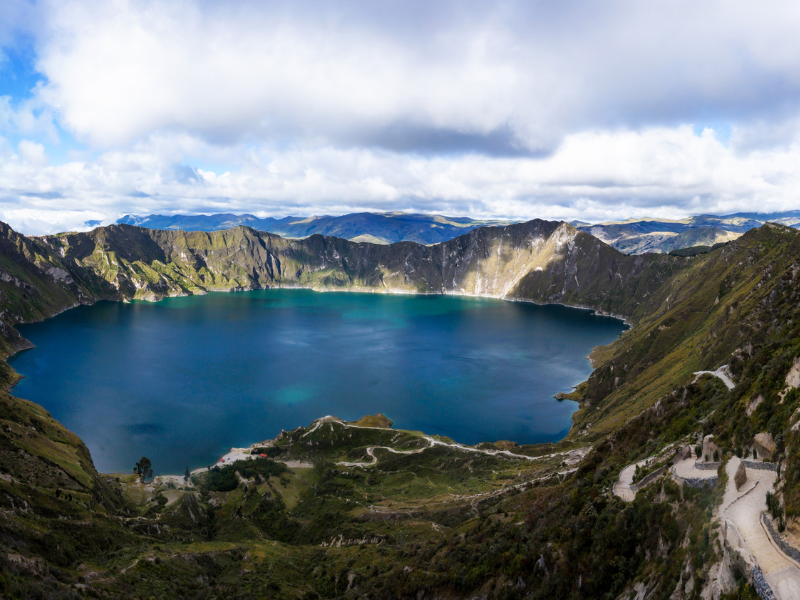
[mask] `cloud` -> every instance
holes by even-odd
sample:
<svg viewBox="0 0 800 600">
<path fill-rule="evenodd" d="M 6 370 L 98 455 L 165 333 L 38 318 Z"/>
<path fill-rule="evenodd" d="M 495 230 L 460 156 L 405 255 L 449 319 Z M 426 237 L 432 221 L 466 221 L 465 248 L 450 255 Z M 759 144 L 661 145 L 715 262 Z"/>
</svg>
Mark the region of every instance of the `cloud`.
<svg viewBox="0 0 800 600">
<path fill-rule="evenodd" d="M 0 8 L 0 47 L 29 39 L 40 80 L 27 95 L 0 95 L 0 216 L 28 233 L 82 227 L 86 221 L 109 221 L 124 213 L 251 212 L 266 215 L 341 213 L 362 210 L 410 210 L 489 217 L 603 220 L 637 216 L 682 217 L 691 213 L 797 209 L 800 145 L 800 5 L 791 2 L 722 0 L 655 2 L 565 0 L 559 3 L 393 0 L 378 2 L 156 0 L 15 0 Z"/>
<path fill-rule="evenodd" d="M 22 140 L 18 146 L 19 156 L 26 163 L 37 166 L 45 166 L 48 162 L 47 155 L 46 157 L 44 146 L 41 144 L 27 140 Z"/>
<path fill-rule="evenodd" d="M 647 3 L 615 1 L 600 4 L 570 0 L 553 6 L 523 2 L 382 2 L 379 8 L 356 2 L 233 2 L 221 4 L 183 0 L 75 0 L 50 3 L 43 14 L 48 26 L 40 38 L 38 67 L 49 81 L 38 93 L 47 104 L 58 107 L 63 125 L 81 139 L 102 148 L 127 144 L 157 131 L 182 131 L 214 143 L 229 144 L 244 140 L 313 140 L 336 144 L 367 144 L 394 150 L 430 152 L 458 150 L 507 155 L 510 150 L 551 151 L 565 135 L 586 129 L 694 122 L 710 116 L 735 120 L 774 117 L 800 101 L 800 47 L 795 41 L 800 25 L 800 7 L 791 2 L 693 2 Z"/>
<path fill-rule="evenodd" d="M 57 142 L 59 138 L 52 111 L 37 98 L 30 98 L 14 103 L 10 96 L 0 96 L 0 133 L 10 134 L 34 135 L 39 134 L 51 142 Z"/>
<path fill-rule="evenodd" d="M 0 218 L 28 233 L 80 228 L 88 220 L 112 221 L 125 213 L 220 212 L 246 212 L 275 216 L 372 211 L 412 210 L 487 217 L 580 219 L 594 221 L 646 216 L 677 218 L 702 212 L 726 213 L 751 210 L 772 211 L 794 209 L 800 192 L 800 140 L 781 148 L 741 153 L 707 129 L 697 136 L 689 125 L 675 128 L 620 129 L 570 134 L 554 153 L 546 157 L 488 157 L 476 154 L 431 156 L 362 148 L 319 147 L 312 149 L 249 148 L 239 150 L 240 168 L 218 173 L 189 165 L 176 165 L 175 158 L 189 147 L 194 154 L 214 157 L 217 147 L 193 138 L 162 136 L 138 143 L 128 151 L 108 151 L 92 161 L 36 168 L 21 159 L 0 162 L 0 189 L 17 190 L 0 203 Z"/>
</svg>

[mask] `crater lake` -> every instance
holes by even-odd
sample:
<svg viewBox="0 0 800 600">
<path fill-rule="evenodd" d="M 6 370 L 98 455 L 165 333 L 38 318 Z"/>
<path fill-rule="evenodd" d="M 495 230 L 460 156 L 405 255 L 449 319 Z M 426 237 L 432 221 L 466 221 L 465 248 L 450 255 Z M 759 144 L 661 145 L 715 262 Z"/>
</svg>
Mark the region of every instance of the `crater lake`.
<svg viewBox="0 0 800 600">
<path fill-rule="evenodd" d="M 368 414 L 385 413 L 399 428 L 443 435 L 465 444 L 502 440 L 533 443 L 561 440 L 568 432 L 577 403 L 552 398 L 587 378 L 592 370 L 587 356 L 594 346 L 610 343 L 626 328 L 622 321 L 578 309 L 468 297 L 315 292 L 307 290 L 272 289 L 163 299 L 159 302 L 102 303 L 73 309 L 47 321 L 19 326 L 20 332 L 37 346 L 14 356 L 8 361 L 24 378 L 13 390 L 14 395 L 36 402 L 85 441 L 100 472 L 130 472 L 139 457 L 149 456 L 157 474 L 176 473 L 212 464 L 227 450 L 261 441 L 329 414 L 351 421 Z"/>
</svg>

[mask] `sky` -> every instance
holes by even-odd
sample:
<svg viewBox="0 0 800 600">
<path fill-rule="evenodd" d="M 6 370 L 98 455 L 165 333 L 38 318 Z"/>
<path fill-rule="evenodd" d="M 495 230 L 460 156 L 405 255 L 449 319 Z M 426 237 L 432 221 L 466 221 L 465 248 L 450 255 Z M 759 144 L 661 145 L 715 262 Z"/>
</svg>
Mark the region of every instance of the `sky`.
<svg viewBox="0 0 800 600">
<path fill-rule="evenodd" d="M 263 216 L 338 214 L 363 211 L 403 211 L 518 220 L 540 218 L 598 221 L 640 217 L 681 218 L 692 214 L 800 210 L 800 3 L 788 1 L 554 1 L 387 0 L 375 1 L 169 0 L 4 0 L 0 4 L 0 219 L 26 234 L 38 234 L 86 228 L 86 222 L 111 223 L 124 214 L 245 212 Z"/>
</svg>

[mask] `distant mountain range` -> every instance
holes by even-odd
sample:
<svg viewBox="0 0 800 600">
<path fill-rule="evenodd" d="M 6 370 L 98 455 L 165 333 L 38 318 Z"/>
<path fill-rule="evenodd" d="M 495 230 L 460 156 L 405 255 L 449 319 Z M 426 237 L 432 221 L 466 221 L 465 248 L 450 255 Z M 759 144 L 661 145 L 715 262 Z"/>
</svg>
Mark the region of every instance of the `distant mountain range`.
<svg viewBox="0 0 800 600">
<path fill-rule="evenodd" d="M 627 254 L 640 254 L 648 252 L 660 252 L 665 253 L 684 248 L 702 246 L 710 247 L 715 244 L 728 242 L 736 239 L 747 231 L 761 226 L 767 222 L 773 222 L 800 229 L 800 211 L 788 211 L 769 213 L 737 213 L 723 216 L 709 215 L 699 215 L 676 221 L 653 219 L 631 219 L 624 221 L 593 224 L 577 221 L 570 223 L 583 231 L 591 234 L 615 248 Z"/>
<path fill-rule="evenodd" d="M 477 220 L 461 217 L 400 213 L 354 213 L 341 216 L 326 216 L 271 218 L 259 218 L 251 214 L 179 215 L 168 216 L 158 215 L 127 215 L 118 220 L 119 224 L 135 225 L 151 229 L 194 231 L 217 231 L 244 225 L 287 238 L 303 238 L 316 234 L 341 238 L 353 241 L 388 244 L 404 241 L 411 241 L 426 245 L 448 241 L 479 227 L 508 225 L 508 221 Z M 645 218 L 595 224 L 572 220 L 571 225 L 598 238 L 625 254 L 666 253 L 686 248 L 709 247 L 736 239 L 748 230 L 762 226 L 765 222 L 774 222 L 800 229 L 800 211 L 768 213 L 738 213 L 727 215 L 699 215 L 676 221 Z"/>
<path fill-rule="evenodd" d="M 257 230 L 276 234 L 286 238 L 303 238 L 316 234 L 347 239 L 351 241 L 388 244 L 404 241 L 411 241 L 426 245 L 447 241 L 479 227 L 490 225 L 505 225 L 510 223 L 503 221 L 475 220 L 467 218 L 403 213 L 370 213 L 366 212 L 335 216 L 287 217 L 279 219 L 271 218 L 259 218 L 251 214 L 179 215 L 168 216 L 158 215 L 137 216 L 127 215 L 118 220 L 118 224 L 135 225 L 151 229 L 194 231 L 214 231 L 228 229 L 241 225 L 249 226 Z"/>
</svg>

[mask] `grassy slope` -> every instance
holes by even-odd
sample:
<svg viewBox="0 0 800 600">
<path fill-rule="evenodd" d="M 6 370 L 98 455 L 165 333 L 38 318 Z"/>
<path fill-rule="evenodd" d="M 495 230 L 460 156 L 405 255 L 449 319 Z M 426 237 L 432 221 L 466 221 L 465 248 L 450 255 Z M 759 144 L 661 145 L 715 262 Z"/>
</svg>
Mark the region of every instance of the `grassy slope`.
<svg viewBox="0 0 800 600">
<path fill-rule="evenodd" d="M 762 313 L 763 304 L 787 272 L 791 273 L 800 258 L 800 241 L 797 230 L 775 225 L 767 225 L 716 251 L 690 259 L 691 266 L 675 275 L 634 312 L 639 324 L 624 334 L 619 342 L 595 352 L 594 357 L 597 368 L 590 378 L 585 393 L 586 409 L 577 415 L 571 437 L 580 436 L 582 426 L 592 423 L 590 439 L 596 439 L 612 432 L 628 419 L 691 380 L 695 371 L 713 370 L 730 361 L 732 353 L 746 343 L 757 344 L 762 343 L 770 323 Z"/>
<path fill-rule="evenodd" d="M 314 235 L 304 240 L 289 240 L 243 227 L 207 233 L 150 230 L 122 225 L 101 228 L 88 233 L 46 237 L 43 241 L 55 255 L 63 255 L 64 268 L 70 270 L 76 279 L 99 277 L 122 297 L 155 299 L 168 295 L 195 293 L 214 290 L 246 289 L 277 285 L 311 287 L 315 289 L 475 294 L 545 302 L 558 302 L 589 306 L 630 317 L 643 299 L 673 273 L 685 267 L 684 259 L 664 256 L 628 257 L 565 224 L 537 220 L 512 226 L 482 228 L 441 244 L 428 247 L 406 242 L 389 245 L 376 245 Z"/>
<path fill-rule="evenodd" d="M 139 497 L 148 501 L 135 508 L 123 492 L 126 486 L 97 476 L 84 445 L 35 405 L 4 395 L 2 450 L 0 553 L 4 565 L 3 592 L 19 596 L 86 586 L 95 593 L 139 597 L 185 593 L 219 597 L 416 596 L 420 589 L 453 597 L 481 592 L 490 597 L 613 597 L 636 581 L 645 582 L 658 598 L 670 596 L 689 563 L 697 594 L 715 553 L 709 512 L 720 490 L 697 493 L 659 482 L 628 506 L 608 494 L 620 467 L 686 436 L 713 432 L 728 449 L 748 445 L 758 430 L 784 436 L 788 447 L 799 442 L 789 428 L 800 397 L 793 391 L 780 404 L 778 394 L 794 357 L 800 355 L 797 274 L 800 270 L 800 242 L 796 231 L 771 225 L 752 232 L 725 247 L 695 258 L 628 258 L 569 229 L 540 224 L 501 231 L 480 230 L 430 252 L 414 244 L 383 249 L 322 238 L 294 242 L 241 229 L 217 234 L 143 234 L 135 228 L 115 228 L 49 238 L 46 244 L 5 233 L 11 247 L 2 250 L 18 280 L 46 293 L 27 292 L 29 318 L 51 314 L 76 302 L 151 293 L 155 295 L 271 281 L 326 285 L 371 285 L 396 273 L 405 287 L 430 289 L 449 281 L 475 289 L 504 290 L 511 297 L 585 304 L 628 315 L 638 324 L 613 345 L 595 351 L 596 371 L 578 393 L 585 402 L 564 449 L 576 441 L 595 443 L 592 453 L 569 476 L 551 476 L 565 468 L 558 457 L 531 464 L 439 447 L 408 456 L 377 450 L 378 464 L 371 468 L 336 466 L 336 462 L 366 461 L 368 446 L 385 445 L 400 450 L 424 447 L 422 434 L 381 429 L 353 430 L 337 424 L 292 432 L 275 443 L 284 458 L 314 461 L 318 465 L 224 492 L 187 493 L 165 509 L 151 491 Z M 715 368 L 730 361 L 739 385 L 732 393 L 710 377 L 692 384 L 694 370 Z M 800 468 L 790 454 L 784 491 L 790 515 L 800 504 Z M 69 269 L 74 283 L 48 281 L 37 264 Z M 26 286 L 0 282 L 8 298 L 22 306 Z M 474 496 L 533 479 L 531 486 L 502 495 Z M 744 408 L 757 393 L 767 398 L 751 417 Z M 55 489 L 70 490 L 72 501 L 55 497 Z M 521 448 L 516 452 L 541 455 L 540 448 Z M 344 547 L 320 547 L 337 539 Z M 518 276 L 497 278 L 507 268 Z"/>
</svg>

